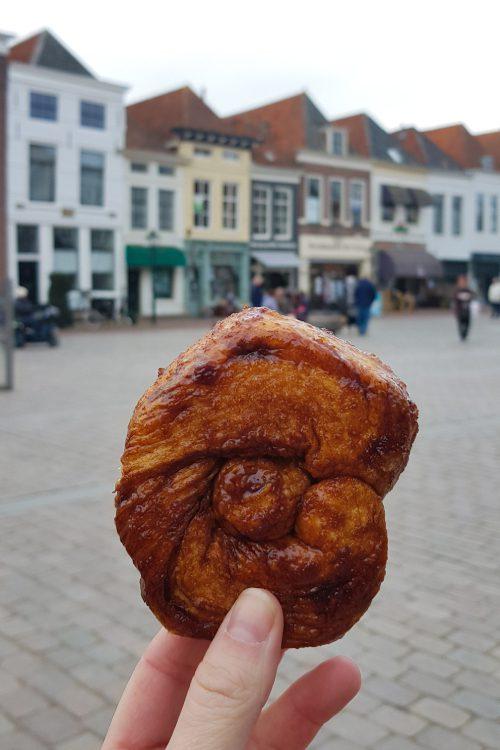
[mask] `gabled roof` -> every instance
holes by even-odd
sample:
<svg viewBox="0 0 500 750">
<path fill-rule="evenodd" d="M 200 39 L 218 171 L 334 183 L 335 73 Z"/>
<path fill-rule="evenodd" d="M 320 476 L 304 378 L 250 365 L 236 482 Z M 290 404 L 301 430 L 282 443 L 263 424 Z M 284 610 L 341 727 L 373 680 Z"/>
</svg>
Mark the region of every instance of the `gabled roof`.
<svg viewBox="0 0 500 750">
<path fill-rule="evenodd" d="M 426 136 L 413 127 L 409 127 L 400 130 L 393 133 L 393 137 L 397 139 L 402 148 L 410 155 L 413 160 L 421 165 L 432 169 L 459 170 L 460 167 L 458 163 L 444 152 L 437 146 Z"/>
<path fill-rule="evenodd" d="M 190 87 L 186 86 L 127 106 L 127 147 L 132 148 L 154 148 L 163 147 L 165 143 L 172 135 L 174 130 L 183 129 L 189 129 L 229 136 L 234 135 L 243 135 L 222 118 L 218 117 L 205 101 L 193 91 Z"/>
<path fill-rule="evenodd" d="M 500 131 L 493 131 L 477 135 L 475 137 L 481 146 L 485 155 L 493 156 L 494 162 L 494 169 L 500 172 Z"/>
<path fill-rule="evenodd" d="M 88 69 L 48 30 L 44 30 L 10 47 L 8 58 L 10 61 L 24 63 L 68 73 L 94 78 L 92 72 Z"/>
<path fill-rule="evenodd" d="M 322 137 L 319 129 L 329 123 L 307 94 L 302 93 L 224 118 L 227 123 L 241 131 L 246 129 L 260 142 L 254 149 L 255 161 L 269 165 L 290 165 L 294 163 L 295 155 L 298 150 L 306 148 L 317 149 L 322 148 Z"/>
<path fill-rule="evenodd" d="M 402 148 L 398 139 L 386 131 L 371 117 L 365 113 L 361 113 L 333 120 L 332 125 L 347 129 L 349 134 L 349 143 L 351 151 L 365 157 L 400 164 L 416 164 L 415 160 Z M 391 149 L 393 154 L 391 157 Z"/>
<path fill-rule="evenodd" d="M 463 169 L 481 169 L 481 158 L 485 153 L 481 144 L 478 139 L 471 134 L 464 125 L 459 123 L 445 127 L 423 131 L 424 135 L 443 151 L 457 162 Z"/>
</svg>

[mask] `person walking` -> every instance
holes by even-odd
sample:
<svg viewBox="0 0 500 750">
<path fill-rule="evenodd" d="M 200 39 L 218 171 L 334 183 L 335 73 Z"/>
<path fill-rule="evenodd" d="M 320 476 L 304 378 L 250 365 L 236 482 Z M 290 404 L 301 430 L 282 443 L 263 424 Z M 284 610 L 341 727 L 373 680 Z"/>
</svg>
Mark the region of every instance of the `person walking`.
<svg viewBox="0 0 500 750">
<path fill-rule="evenodd" d="M 500 277 L 494 277 L 488 289 L 488 301 L 491 307 L 491 317 L 494 318 L 500 317 Z"/>
<path fill-rule="evenodd" d="M 263 275 L 257 274 L 252 278 L 251 287 L 251 305 L 255 307 L 259 307 L 263 305 L 264 289 L 264 280 Z"/>
<path fill-rule="evenodd" d="M 474 297 L 474 293 L 468 286 L 466 275 L 458 276 L 457 284 L 454 296 L 454 310 L 457 321 L 460 339 L 465 342 L 469 332 L 471 317 L 471 304 Z"/>
<path fill-rule="evenodd" d="M 357 323 L 359 334 L 363 336 L 367 333 L 370 317 L 370 308 L 376 296 L 376 289 L 373 283 L 368 278 L 360 278 L 357 283 L 354 294 L 354 298 L 357 314 Z"/>
</svg>

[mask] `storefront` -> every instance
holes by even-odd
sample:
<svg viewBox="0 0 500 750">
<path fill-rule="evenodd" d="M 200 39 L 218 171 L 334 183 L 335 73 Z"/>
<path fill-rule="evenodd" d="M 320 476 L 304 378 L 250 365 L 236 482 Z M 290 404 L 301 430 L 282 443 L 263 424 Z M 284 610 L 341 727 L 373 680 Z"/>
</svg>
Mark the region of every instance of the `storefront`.
<svg viewBox="0 0 500 750">
<path fill-rule="evenodd" d="M 185 249 L 187 262 L 186 306 L 188 314 L 196 316 L 211 314 L 215 308 L 227 302 L 233 303 L 238 306 L 248 303 L 249 295 L 249 273 L 250 269 L 248 244 L 238 243 L 202 241 L 185 241 Z"/>
<path fill-rule="evenodd" d="M 471 274 L 476 283 L 478 292 L 483 300 L 487 300 L 487 292 L 493 278 L 500 277 L 500 254 L 488 253 L 473 253 L 471 257 Z"/>
<path fill-rule="evenodd" d="M 282 287 L 290 291 L 298 291 L 298 270 L 300 267 L 300 261 L 296 252 L 285 250 L 251 250 L 251 266 L 252 274 L 258 273 L 264 277 L 266 287 L 271 288 Z"/>
<path fill-rule="evenodd" d="M 149 317 L 153 319 L 157 317 L 184 314 L 185 282 L 185 274 L 186 258 L 182 250 L 172 247 L 128 245 L 126 249 L 126 256 L 128 279 L 128 308 L 130 316 L 135 320 L 139 317 Z"/>
<path fill-rule="evenodd" d="M 441 284 L 444 275 L 441 262 L 434 256 L 427 251 L 423 245 L 406 243 L 376 243 L 375 248 L 376 253 L 375 258 L 376 280 L 383 293 L 384 301 L 384 307 L 390 309 L 412 309 L 416 306 L 423 307 L 438 307 L 442 305 L 443 295 Z"/>
</svg>

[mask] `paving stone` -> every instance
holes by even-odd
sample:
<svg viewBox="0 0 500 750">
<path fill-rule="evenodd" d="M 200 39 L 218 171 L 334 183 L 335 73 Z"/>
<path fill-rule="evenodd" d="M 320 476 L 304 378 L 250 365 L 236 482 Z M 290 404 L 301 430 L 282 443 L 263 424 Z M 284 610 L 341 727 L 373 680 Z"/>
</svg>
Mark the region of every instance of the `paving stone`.
<svg viewBox="0 0 500 750">
<path fill-rule="evenodd" d="M 463 730 L 464 734 L 482 743 L 493 750 L 497 750 L 500 746 L 500 723 L 484 719 L 475 719 L 466 725 Z"/>
<path fill-rule="evenodd" d="M 459 671 L 459 667 L 446 659 L 434 655 L 430 655 L 419 651 L 415 651 L 405 658 L 408 666 L 414 667 L 420 671 L 427 672 L 438 677 L 447 678 Z"/>
<path fill-rule="evenodd" d="M 395 681 L 378 677 L 370 677 L 364 683 L 364 690 L 376 696 L 385 702 L 393 704 L 400 707 L 406 706 L 418 698 L 418 692 Z"/>
<path fill-rule="evenodd" d="M 27 715 L 32 712 L 48 706 L 48 702 L 37 692 L 28 687 L 21 687 L 16 690 L 1 697 L 1 704 L 3 709 L 10 717 L 15 719 Z"/>
<path fill-rule="evenodd" d="M 42 742 L 39 738 L 35 738 L 34 736 L 17 729 L 17 730 L 0 736 L 2 750 L 42 750 L 49 747 L 47 744 Z"/>
<path fill-rule="evenodd" d="M 500 698 L 500 679 L 495 677 L 494 675 L 486 675 L 479 672 L 475 672 L 468 670 L 463 670 L 453 676 L 453 681 L 460 686 L 467 687 L 495 698 Z"/>
<path fill-rule="evenodd" d="M 500 700 L 492 698 L 479 692 L 468 690 L 462 690 L 452 695 L 453 704 L 457 704 L 474 713 L 485 718 L 496 719 L 500 720 Z"/>
<path fill-rule="evenodd" d="M 426 722 L 405 710 L 386 705 L 378 708 L 371 714 L 371 718 L 395 733 L 399 735 L 410 736 L 417 734 L 426 724 Z"/>
<path fill-rule="evenodd" d="M 453 732 L 445 728 L 437 726 L 430 726 L 423 730 L 417 737 L 421 747 L 427 748 L 429 750 L 481 750 L 480 745 L 476 742 L 465 737 L 457 732 Z"/>
<path fill-rule="evenodd" d="M 375 750 L 422 750 L 422 745 L 418 745 L 412 740 L 399 736 L 390 736 L 377 743 L 373 746 Z"/>
<path fill-rule="evenodd" d="M 56 746 L 56 750 L 98 750 L 102 744 L 98 736 L 89 732 L 85 732 L 76 737 L 61 743 Z"/>
<path fill-rule="evenodd" d="M 335 717 L 335 721 L 332 725 L 333 733 L 345 739 L 359 744 L 362 746 L 370 747 L 370 743 L 374 743 L 388 735 L 387 729 L 376 723 L 360 716 L 354 715 L 347 712 L 343 712 Z"/>
<path fill-rule="evenodd" d="M 0 714 L 0 737 L 5 734 L 9 733 L 14 727 L 14 724 L 11 722 L 12 721 L 2 714 Z"/>
<path fill-rule="evenodd" d="M 31 714 L 27 717 L 23 717 L 20 723 L 27 730 L 45 742 L 52 745 L 75 736 L 79 730 L 79 725 L 76 719 L 67 712 L 60 708 L 56 707 L 51 707 Z"/>
<path fill-rule="evenodd" d="M 425 697 L 419 700 L 412 706 L 412 710 L 425 718 L 449 728 L 457 728 L 464 724 L 470 716 L 470 714 L 448 703 L 432 698 Z"/>
<path fill-rule="evenodd" d="M 464 667 L 486 673 L 492 673 L 499 665 L 496 660 L 477 651 L 470 649 L 461 648 L 452 651 L 447 655 L 449 659 L 453 660 L 464 666 Z"/>
</svg>

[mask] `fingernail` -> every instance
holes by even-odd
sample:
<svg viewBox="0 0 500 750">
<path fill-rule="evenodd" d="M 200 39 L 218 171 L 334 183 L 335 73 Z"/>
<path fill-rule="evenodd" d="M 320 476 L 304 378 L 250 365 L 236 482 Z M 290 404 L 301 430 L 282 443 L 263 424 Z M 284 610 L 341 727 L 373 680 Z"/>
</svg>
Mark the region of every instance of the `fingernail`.
<svg viewBox="0 0 500 750">
<path fill-rule="evenodd" d="M 275 608 L 271 596 L 265 591 L 253 588 L 245 590 L 239 597 L 233 607 L 225 631 L 234 639 L 247 644 L 256 644 L 264 642 L 271 632 L 275 618 Z"/>
</svg>

